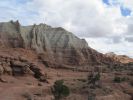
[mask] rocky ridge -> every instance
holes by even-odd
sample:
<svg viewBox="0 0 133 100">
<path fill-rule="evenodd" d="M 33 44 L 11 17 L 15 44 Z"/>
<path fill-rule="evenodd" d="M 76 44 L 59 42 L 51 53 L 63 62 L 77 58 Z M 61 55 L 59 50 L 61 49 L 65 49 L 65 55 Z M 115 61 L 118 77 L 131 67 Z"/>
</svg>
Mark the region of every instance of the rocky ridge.
<svg viewBox="0 0 133 100">
<path fill-rule="evenodd" d="M 115 60 L 116 61 L 123 63 L 132 63 L 133 61 L 133 59 L 128 57 L 129 56 L 123 55 L 116 55 L 115 53 L 112 52 L 104 54 L 107 56 L 105 57 L 109 57 Z"/>
<path fill-rule="evenodd" d="M 19 22 L 17 20 L 16 22 L 10 21 L 11 22 L 6 22 L 0 23 L 0 43 L 2 47 L 15 48 L 21 48 L 30 49 L 35 51 L 40 55 L 39 57 L 45 65 L 52 67 L 55 66 L 57 67 L 69 65 L 70 66 L 74 65 L 77 66 L 86 65 L 90 65 L 109 64 L 110 62 L 114 62 L 111 58 L 107 57 L 88 46 L 87 42 L 83 39 L 81 39 L 77 37 L 71 33 L 60 27 L 56 28 L 52 28 L 52 27 L 45 24 L 34 25 L 28 26 L 21 26 Z"/>
<path fill-rule="evenodd" d="M 133 63 L 124 64 L 117 60 L 113 58 L 115 56 L 105 55 L 100 53 L 88 46 L 85 40 L 79 38 L 75 36 L 71 33 L 62 28 L 53 28 L 45 24 L 34 25 L 28 26 L 21 26 L 18 21 L 15 22 L 11 21 L 9 22 L 4 22 L 0 23 L 0 93 L 1 91 L 0 98 L 3 100 L 43 100 L 41 99 L 48 100 L 53 100 L 54 96 L 51 90 L 55 81 L 60 80 L 64 80 L 65 84 L 70 88 L 70 94 L 67 98 L 62 98 L 62 100 L 87 100 L 91 99 L 102 100 L 132 100 L 133 96 L 132 85 L 133 87 Z M 91 79 L 92 83 L 93 82 L 98 79 L 95 78 L 99 78 L 94 87 L 93 83 L 89 84 Z M 65 70 L 70 69 L 72 70 Z M 95 76 L 100 75 L 97 77 Z"/>
</svg>

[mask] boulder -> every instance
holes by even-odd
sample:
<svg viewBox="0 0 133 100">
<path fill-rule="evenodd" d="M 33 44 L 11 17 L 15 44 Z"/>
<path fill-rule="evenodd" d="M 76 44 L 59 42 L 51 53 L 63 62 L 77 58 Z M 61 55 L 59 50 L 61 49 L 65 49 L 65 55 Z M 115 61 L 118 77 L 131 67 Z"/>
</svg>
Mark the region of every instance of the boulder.
<svg viewBox="0 0 133 100">
<path fill-rule="evenodd" d="M 30 70 L 31 69 L 34 73 L 34 77 L 38 79 L 39 81 L 48 83 L 46 73 L 45 75 L 39 67 L 38 69 L 38 66 L 31 64 Z"/>
<path fill-rule="evenodd" d="M 30 71 L 30 66 L 27 64 L 23 62 L 17 61 L 13 61 L 12 60 L 11 65 L 13 71 L 13 75 L 21 75 L 32 74 L 33 76 L 33 73 L 31 69 Z"/>
<path fill-rule="evenodd" d="M 4 73 L 9 74 L 7 75 L 12 75 L 12 69 L 10 65 L 4 64 L 3 65 Z"/>
</svg>

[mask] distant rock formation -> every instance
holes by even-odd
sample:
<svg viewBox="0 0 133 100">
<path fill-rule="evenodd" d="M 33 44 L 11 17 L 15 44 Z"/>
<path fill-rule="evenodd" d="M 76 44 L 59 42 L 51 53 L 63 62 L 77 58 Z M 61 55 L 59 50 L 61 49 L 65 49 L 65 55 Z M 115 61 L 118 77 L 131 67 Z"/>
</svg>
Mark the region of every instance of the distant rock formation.
<svg viewBox="0 0 133 100">
<path fill-rule="evenodd" d="M 81 39 L 77 37 L 71 33 L 60 27 L 56 28 L 52 28 L 52 27 L 45 24 L 34 25 L 28 26 L 21 26 L 19 22 L 17 21 L 15 22 L 11 21 L 9 22 L 4 22 L 0 23 L 0 46 L 4 47 L 13 48 L 20 48 L 31 49 L 35 51 L 39 54 L 39 59 L 41 59 L 44 64 L 51 67 L 52 66 L 74 65 L 78 66 L 83 65 L 91 65 L 108 64 L 113 62 L 113 60 L 109 57 L 105 56 L 88 46 L 87 42 L 83 39 Z"/>
<path fill-rule="evenodd" d="M 112 52 L 107 53 L 105 54 L 107 58 L 108 57 L 109 57 L 115 60 L 116 61 L 123 63 L 129 63 L 133 62 L 133 59 L 128 57 L 129 56 L 123 55 L 118 55 Z"/>
</svg>

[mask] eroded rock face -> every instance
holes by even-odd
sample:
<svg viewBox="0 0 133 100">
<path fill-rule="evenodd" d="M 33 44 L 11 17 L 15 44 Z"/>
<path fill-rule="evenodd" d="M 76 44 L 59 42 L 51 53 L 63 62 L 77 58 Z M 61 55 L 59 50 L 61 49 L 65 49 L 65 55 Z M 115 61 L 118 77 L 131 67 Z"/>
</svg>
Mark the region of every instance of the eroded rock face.
<svg viewBox="0 0 133 100">
<path fill-rule="evenodd" d="M 106 53 L 105 56 L 110 57 L 116 61 L 126 64 L 127 63 L 132 63 L 133 61 L 133 59 L 128 57 L 129 56 L 123 55 L 116 55 L 115 53 L 111 52 L 110 53 Z"/>
<path fill-rule="evenodd" d="M 0 55 L 0 76 L 4 74 L 15 76 L 20 76 L 31 75 L 38 79 L 40 81 L 44 81 L 42 82 L 46 81 L 45 75 L 44 74 L 38 66 L 33 64 L 32 63 L 27 61 L 25 58 L 25 61 L 23 57 L 23 60 L 19 58 L 15 58 L 8 56 L 4 56 Z"/>
<path fill-rule="evenodd" d="M 7 23 L 4 23 L 6 22 L 0 23 L 0 42 L 1 46 L 6 47 L 14 47 L 12 48 L 19 47 L 23 47 L 23 40 L 20 33 L 20 25 L 18 21 L 15 22 L 11 21 Z"/>
<path fill-rule="evenodd" d="M 9 47 L 16 47 L 16 48 L 20 47 L 22 48 L 35 50 L 37 53 L 41 55 L 42 56 L 38 56 L 41 58 L 42 62 L 46 63 L 49 66 L 53 66 L 72 65 L 77 65 L 75 66 L 82 65 L 88 65 L 86 64 L 92 65 L 109 63 L 111 60 L 110 58 L 106 57 L 102 54 L 96 51 L 89 47 L 88 46 L 87 42 L 83 39 L 80 39 L 71 33 L 60 27 L 56 28 L 52 28 L 52 27 L 45 24 L 34 25 L 30 26 L 21 26 L 17 20 L 17 22 L 9 21 L 11 22 L 4 23 L 0 23 L 0 35 L 1 45 Z"/>
</svg>

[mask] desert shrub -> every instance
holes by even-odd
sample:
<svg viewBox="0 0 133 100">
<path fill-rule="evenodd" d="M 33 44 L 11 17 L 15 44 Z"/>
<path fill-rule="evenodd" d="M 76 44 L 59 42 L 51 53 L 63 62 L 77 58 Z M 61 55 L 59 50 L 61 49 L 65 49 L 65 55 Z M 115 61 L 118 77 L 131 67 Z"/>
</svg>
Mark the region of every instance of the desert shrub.
<svg viewBox="0 0 133 100">
<path fill-rule="evenodd" d="M 120 78 L 122 77 L 115 76 L 113 81 L 117 83 L 119 83 L 129 80 L 128 78 L 124 77 Z"/>
<path fill-rule="evenodd" d="M 89 95 L 88 100 L 95 100 L 95 96 L 90 96 Z"/>
<path fill-rule="evenodd" d="M 51 89 L 53 94 L 55 98 L 55 100 L 59 100 L 63 97 L 67 97 L 70 93 L 70 92 L 69 88 L 65 85 L 64 86 L 64 81 L 62 80 L 57 80 L 54 84 L 52 88 Z"/>
<path fill-rule="evenodd" d="M 95 80 L 96 81 L 100 80 L 100 73 L 98 73 L 97 75 L 96 73 Z"/>
<path fill-rule="evenodd" d="M 121 78 L 116 76 L 116 78 L 115 76 L 113 81 L 117 83 L 120 83 L 121 82 Z"/>
<path fill-rule="evenodd" d="M 122 77 L 121 80 L 122 81 L 128 81 L 130 79 L 126 77 Z"/>
<path fill-rule="evenodd" d="M 89 82 L 87 83 L 95 85 L 96 82 L 100 80 L 100 76 L 101 77 L 99 72 L 96 74 L 92 74 L 88 76 L 88 80 Z"/>
<path fill-rule="evenodd" d="M 88 100 L 96 100 L 96 95 L 94 93 L 90 93 L 88 96 Z"/>
</svg>

